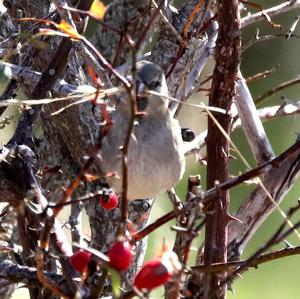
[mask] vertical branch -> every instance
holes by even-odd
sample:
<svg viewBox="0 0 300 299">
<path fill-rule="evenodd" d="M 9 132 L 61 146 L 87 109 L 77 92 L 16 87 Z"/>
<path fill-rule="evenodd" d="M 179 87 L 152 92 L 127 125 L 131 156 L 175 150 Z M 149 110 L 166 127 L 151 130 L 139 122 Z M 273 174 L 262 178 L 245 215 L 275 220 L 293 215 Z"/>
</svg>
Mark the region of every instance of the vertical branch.
<svg viewBox="0 0 300 299">
<path fill-rule="evenodd" d="M 216 64 L 214 69 L 212 85 L 209 100 L 209 105 L 225 109 L 229 113 L 225 115 L 215 114 L 215 117 L 224 130 L 229 134 L 231 125 L 231 118 L 229 111 L 235 92 L 235 84 L 239 67 L 240 59 L 241 31 L 240 33 L 240 19 L 237 0 L 222 0 L 218 2 L 218 16 L 219 30 L 215 53 Z M 204 258 L 204 264 L 207 265 L 218 262 L 227 262 L 228 213 L 229 197 L 229 191 L 220 191 L 218 195 L 211 203 L 205 206 L 206 214 L 206 227 Z M 212 188 L 218 182 L 225 182 L 228 178 L 229 146 L 229 141 L 220 131 L 210 118 L 208 122 L 207 149 L 208 156 L 207 183 L 207 188 Z M 226 298 L 226 285 L 222 285 L 222 288 L 216 296 L 216 291 L 220 285 L 220 281 L 226 274 L 220 274 L 206 273 L 204 279 L 204 298 Z"/>
<path fill-rule="evenodd" d="M 118 232 L 118 235 L 125 235 L 126 229 L 126 225 L 128 217 L 128 161 L 129 147 L 132 136 L 135 121 L 137 112 L 136 103 L 136 50 L 134 47 L 130 37 L 128 36 L 127 40 L 131 47 L 132 55 L 132 68 L 131 70 L 133 79 L 130 85 L 130 88 L 127 88 L 129 98 L 130 102 L 130 117 L 128 125 L 128 128 L 124 144 L 122 150 L 123 157 L 122 166 L 122 193 L 121 210 L 121 214 Z"/>
</svg>

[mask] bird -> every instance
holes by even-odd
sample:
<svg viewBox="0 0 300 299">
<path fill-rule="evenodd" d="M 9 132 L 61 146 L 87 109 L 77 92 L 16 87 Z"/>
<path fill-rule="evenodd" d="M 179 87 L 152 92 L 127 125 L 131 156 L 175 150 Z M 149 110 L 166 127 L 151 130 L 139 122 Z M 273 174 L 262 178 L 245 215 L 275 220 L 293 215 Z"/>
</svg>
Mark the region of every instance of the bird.
<svg viewBox="0 0 300 299">
<path fill-rule="evenodd" d="M 139 113 L 136 119 L 132 133 L 128 149 L 128 174 L 127 196 L 128 200 L 142 199 L 155 197 L 162 191 L 168 190 L 175 186 L 184 174 L 185 168 L 184 144 L 179 123 L 173 116 L 168 107 L 168 89 L 166 79 L 163 71 L 161 67 L 149 61 L 139 61 L 137 65 L 136 81 L 137 97 L 136 103 Z M 129 96 L 123 96 L 117 103 L 111 116 L 112 120 L 112 125 L 106 136 L 103 139 L 99 157 L 100 157 L 101 171 L 106 174 L 113 173 L 117 175 L 106 176 L 105 180 L 114 191 L 120 194 L 122 191 L 122 150 L 128 130 L 129 122 L 131 117 Z"/>
</svg>

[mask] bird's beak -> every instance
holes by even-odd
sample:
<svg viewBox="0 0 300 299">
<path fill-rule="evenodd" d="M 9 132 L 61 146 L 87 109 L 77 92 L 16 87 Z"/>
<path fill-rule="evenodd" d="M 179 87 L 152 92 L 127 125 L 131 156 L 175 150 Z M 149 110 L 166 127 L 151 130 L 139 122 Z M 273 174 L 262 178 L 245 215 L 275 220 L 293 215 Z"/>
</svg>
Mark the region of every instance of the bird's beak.
<svg viewBox="0 0 300 299">
<path fill-rule="evenodd" d="M 139 81 L 137 81 L 136 84 L 136 92 L 137 98 L 141 98 L 146 97 L 148 93 L 147 94 L 148 89 L 144 84 L 143 82 Z"/>
<path fill-rule="evenodd" d="M 142 82 L 138 81 L 136 86 L 137 104 L 137 108 L 139 112 L 143 112 L 146 110 L 148 103 L 148 97 L 147 99 L 148 93 L 148 89 Z"/>
</svg>

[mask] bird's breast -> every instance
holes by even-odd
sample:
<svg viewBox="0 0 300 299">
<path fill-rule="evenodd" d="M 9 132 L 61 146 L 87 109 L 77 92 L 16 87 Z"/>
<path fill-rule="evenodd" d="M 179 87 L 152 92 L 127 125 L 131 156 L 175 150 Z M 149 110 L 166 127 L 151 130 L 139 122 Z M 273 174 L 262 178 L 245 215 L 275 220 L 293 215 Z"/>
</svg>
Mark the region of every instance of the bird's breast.
<svg viewBox="0 0 300 299">
<path fill-rule="evenodd" d="M 128 198 L 131 199 L 145 198 L 155 196 L 160 192 L 171 188 L 180 180 L 183 174 L 185 165 L 185 160 L 183 150 L 183 143 L 180 128 L 176 120 L 170 117 L 162 121 L 154 119 L 143 119 L 134 129 L 130 142 L 128 156 Z M 125 125 L 121 128 L 115 123 L 103 143 L 102 152 L 102 169 L 106 172 L 116 172 L 119 178 L 113 177 L 107 179 L 108 183 L 119 193 L 122 189 L 122 152 L 120 149 L 124 144 L 128 126 Z"/>
</svg>

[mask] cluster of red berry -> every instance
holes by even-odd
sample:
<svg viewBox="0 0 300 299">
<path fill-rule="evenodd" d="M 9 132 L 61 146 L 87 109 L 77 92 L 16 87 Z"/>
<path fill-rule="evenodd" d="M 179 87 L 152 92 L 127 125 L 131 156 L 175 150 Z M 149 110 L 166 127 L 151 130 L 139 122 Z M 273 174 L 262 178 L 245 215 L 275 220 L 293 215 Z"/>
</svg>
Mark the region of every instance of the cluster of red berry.
<svg viewBox="0 0 300 299">
<path fill-rule="evenodd" d="M 175 253 L 171 251 L 166 251 L 159 257 L 157 257 L 145 263 L 135 277 L 133 285 L 137 288 L 151 290 L 166 283 L 174 273 L 181 268 Z M 117 271 L 124 271 L 128 269 L 131 264 L 133 254 L 132 251 L 132 247 L 128 241 L 117 241 L 110 249 L 108 252 L 109 261 L 109 265 Z M 81 273 L 87 271 L 89 263 L 91 259 L 91 253 L 84 250 L 79 250 L 70 257 L 70 260 L 75 270 Z"/>
<path fill-rule="evenodd" d="M 142 289 L 151 290 L 166 283 L 174 273 L 180 269 L 180 264 L 175 253 L 171 251 L 165 250 L 161 256 L 155 258 L 145 263 L 136 275 L 133 284 L 138 289 Z M 127 241 L 119 240 L 110 248 L 107 254 L 109 261 L 109 266 L 120 272 L 127 270 L 130 266 L 132 261 L 133 251 L 132 245 Z M 88 273 L 89 263 L 91 262 L 92 254 L 85 250 L 79 250 L 70 257 L 70 262 L 75 270 L 82 273 Z M 115 209 L 118 205 L 118 197 L 116 193 L 110 189 L 104 191 L 99 197 L 99 203 L 101 207 L 107 210 Z"/>
</svg>

